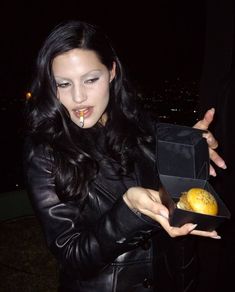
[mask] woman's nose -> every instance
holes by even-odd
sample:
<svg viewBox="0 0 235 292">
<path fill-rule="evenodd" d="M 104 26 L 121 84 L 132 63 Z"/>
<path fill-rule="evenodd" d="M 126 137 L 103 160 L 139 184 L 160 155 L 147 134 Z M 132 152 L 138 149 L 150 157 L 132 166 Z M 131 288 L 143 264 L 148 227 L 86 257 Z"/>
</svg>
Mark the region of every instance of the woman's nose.
<svg viewBox="0 0 235 292">
<path fill-rule="evenodd" d="M 73 96 L 72 97 L 75 102 L 80 103 L 81 103 L 87 99 L 86 93 L 84 89 L 83 91 L 80 87 L 79 89 L 75 89 L 73 93 Z"/>
</svg>

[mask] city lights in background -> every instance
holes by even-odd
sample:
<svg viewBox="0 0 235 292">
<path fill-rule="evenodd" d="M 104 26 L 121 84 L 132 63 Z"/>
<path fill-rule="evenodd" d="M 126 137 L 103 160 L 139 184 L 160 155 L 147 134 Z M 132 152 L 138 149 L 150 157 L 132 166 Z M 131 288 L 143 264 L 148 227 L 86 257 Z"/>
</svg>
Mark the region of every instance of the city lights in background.
<svg viewBox="0 0 235 292">
<path fill-rule="evenodd" d="M 31 92 L 27 92 L 25 96 L 26 100 L 29 100 L 32 96 Z"/>
<path fill-rule="evenodd" d="M 138 99 L 142 107 L 146 110 L 151 112 L 159 121 L 163 122 L 167 122 L 179 124 L 190 125 L 194 124 L 198 117 L 198 104 L 199 96 L 198 81 L 190 81 L 186 82 L 181 80 L 179 77 L 174 80 L 164 80 L 161 86 L 157 89 L 153 91 L 147 92 L 140 92 L 138 95 Z"/>
<path fill-rule="evenodd" d="M 199 81 L 185 81 L 179 78 L 171 80 L 164 80 L 159 83 L 154 90 L 152 89 L 140 88 L 138 89 L 137 102 L 140 103 L 143 108 L 159 121 L 192 126 L 197 119 L 198 113 L 198 99 L 199 101 L 198 87 Z M 8 158 L 2 162 L 4 173 L 1 175 L 4 176 L 4 186 L 2 183 L 2 190 L 23 189 L 23 184 L 20 164 L 21 156 L 20 149 L 22 141 L 22 136 L 23 112 L 25 102 L 31 99 L 32 95 L 30 91 L 25 91 L 19 96 L 8 96 L 5 93 L 0 100 L 0 121 L 3 125 L 9 117 L 11 117 L 9 126 L 11 126 L 11 130 L 7 129 L 2 132 L 3 142 L 1 147 L 5 147 L 3 151 L 9 151 L 9 142 L 11 139 L 12 150 L 15 156 L 12 155 L 12 161 L 10 164 Z"/>
</svg>

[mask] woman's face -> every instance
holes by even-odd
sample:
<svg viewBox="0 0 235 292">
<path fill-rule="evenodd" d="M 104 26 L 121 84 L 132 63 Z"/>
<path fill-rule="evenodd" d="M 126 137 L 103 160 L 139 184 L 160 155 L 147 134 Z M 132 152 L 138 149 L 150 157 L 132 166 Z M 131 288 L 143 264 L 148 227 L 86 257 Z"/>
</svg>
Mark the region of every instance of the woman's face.
<svg viewBox="0 0 235 292">
<path fill-rule="evenodd" d="M 106 66 L 102 64 L 94 51 L 79 49 L 74 49 L 55 57 L 52 64 L 52 71 L 57 84 L 57 94 L 58 98 L 68 111 L 73 122 L 77 125 L 84 128 L 89 128 L 93 126 L 99 121 L 103 123 L 106 121 L 106 116 L 105 112 L 109 99 L 109 84 L 115 76 L 115 62 L 111 71 L 108 70 Z M 82 125 L 82 119 L 84 119 L 84 125 Z M 82 114 L 84 118 L 80 118 Z"/>
</svg>

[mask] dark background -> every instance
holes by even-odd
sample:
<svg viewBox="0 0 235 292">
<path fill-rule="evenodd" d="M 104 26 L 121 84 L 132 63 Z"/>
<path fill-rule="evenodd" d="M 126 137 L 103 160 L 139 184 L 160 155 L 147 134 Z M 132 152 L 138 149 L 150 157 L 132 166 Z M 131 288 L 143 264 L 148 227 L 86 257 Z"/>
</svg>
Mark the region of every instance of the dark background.
<svg viewBox="0 0 235 292">
<path fill-rule="evenodd" d="M 43 40 L 48 33 L 57 23 L 67 19 L 82 19 L 100 25 L 112 40 L 121 58 L 129 70 L 133 78 L 153 88 L 159 79 L 173 77 L 180 75 L 189 78 L 196 78 L 200 73 L 200 65 L 203 59 L 205 24 L 205 4 L 203 0 L 179 1 L 160 0 L 137 3 L 133 1 L 111 1 L 107 2 L 97 1 L 75 1 L 71 0 L 63 1 L 27 1 L 4 1 L 1 4 L 1 66 L 4 71 L 3 76 L 6 90 L 8 94 L 10 89 L 13 94 L 18 94 L 19 89 L 23 91 L 28 83 L 34 59 Z"/>
<path fill-rule="evenodd" d="M 47 34 L 57 23 L 67 19 L 80 19 L 100 25 L 111 39 L 132 80 L 140 90 L 148 94 L 159 92 L 176 80 L 180 80 L 182 86 L 192 81 L 200 86 L 194 96 L 195 100 L 199 93 L 201 113 L 213 105 L 216 109 L 216 116 L 213 132 L 219 140 L 220 146 L 219 151 L 227 161 L 228 171 L 221 171 L 217 169 L 218 177 L 210 180 L 233 214 L 234 206 L 235 173 L 234 168 L 235 162 L 234 151 L 235 143 L 233 123 L 234 72 L 234 27 L 232 12 L 234 16 L 234 0 L 197 0 L 185 1 L 161 0 L 140 2 L 132 1 L 75 1 L 71 0 L 57 1 L 4 1 L 0 4 L 0 78 L 1 82 L 0 93 L 0 162 L 1 192 L 24 188 L 22 176 L 21 161 L 22 134 L 23 118 L 22 113 L 26 94 L 31 80 L 34 63 L 38 50 Z M 233 274 L 235 259 L 234 247 L 235 243 L 234 219 L 232 215 L 231 220 L 221 227 L 222 240 L 216 241 L 200 239 L 199 244 L 199 249 L 203 264 L 200 275 L 201 280 L 200 292 L 234 291 Z"/>
<path fill-rule="evenodd" d="M 164 0 L 140 2 L 132 1 L 75 1 L 71 0 L 61 1 L 10 1 L 2 0 L 0 7 L 0 62 L 1 66 L 0 73 L 1 86 L 0 91 L 0 168 L 1 184 L 0 191 L 6 191 L 18 188 L 23 188 L 21 165 L 22 132 L 23 118 L 22 114 L 25 96 L 31 81 L 35 58 L 44 39 L 56 24 L 67 19 L 79 19 L 94 23 L 102 27 L 112 41 L 120 58 L 124 64 L 131 79 L 138 89 L 150 95 L 163 89 L 164 80 L 181 80 L 181 85 L 187 82 L 199 82 L 204 54 L 205 32 L 206 9 L 204 0 L 183 1 L 170 1 Z"/>
</svg>

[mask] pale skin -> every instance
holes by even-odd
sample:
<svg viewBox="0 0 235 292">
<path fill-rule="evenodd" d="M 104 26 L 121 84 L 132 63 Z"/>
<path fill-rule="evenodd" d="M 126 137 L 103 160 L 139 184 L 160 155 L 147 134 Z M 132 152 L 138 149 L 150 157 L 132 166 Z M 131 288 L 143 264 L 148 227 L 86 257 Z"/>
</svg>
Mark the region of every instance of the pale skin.
<svg viewBox="0 0 235 292">
<path fill-rule="evenodd" d="M 206 139 L 208 144 L 210 160 L 214 162 L 217 166 L 223 169 L 225 169 L 227 168 L 225 162 L 219 155 L 215 150 L 218 146 L 218 142 L 217 141 L 210 131 L 208 131 L 209 125 L 210 125 L 213 120 L 214 115 L 215 113 L 215 109 L 213 108 L 206 112 L 202 120 L 199 120 L 193 127 L 198 129 L 205 130 L 208 132 L 203 134 L 203 135 Z M 214 168 L 211 164 L 210 167 L 210 175 L 215 176 L 216 176 L 216 173 Z"/>
<path fill-rule="evenodd" d="M 52 69 L 57 85 L 57 96 L 60 101 L 68 111 L 72 120 L 76 125 L 80 126 L 80 112 L 83 112 L 84 120 L 83 128 L 91 128 L 98 122 L 105 123 L 106 117 L 105 112 L 109 99 L 109 93 L 110 83 L 113 79 L 115 75 L 115 62 L 113 65 L 112 69 L 108 70 L 106 66 L 101 63 L 95 52 L 89 50 L 73 49 L 63 54 L 56 56 L 52 64 Z"/>
<path fill-rule="evenodd" d="M 52 69 L 57 85 L 57 94 L 58 98 L 68 111 L 73 122 L 80 127 L 80 112 L 83 111 L 84 121 L 83 128 L 89 128 L 94 126 L 97 122 L 105 124 L 107 118 L 105 112 L 109 99 L 109 85 L 115 77 L 116 71 L 115 61 L 111 70 L 101 63 L 95 52 L 88 50 L 74 49 L 58 56 L 53 60 Z M 140 187 L 131 187 L 123 196 L 124 201 L 131 209 L 135 209 L 157 221 L 166 231 L 171 237 L 175 237 L 190 234 L 220 239 L 216 231 L 210 232 L 195 230 L 196 225 L 190 223 L 186 224 L 179 228 L 170 226 L 168 218 L 169 214 L 168 210 L 161 202 L 158 191 L 147 189 Z M 215 150 L 218 144 L 215 138 L 208 130 L 209 125 L 213 121 L 214 109 L 210 109 L 205 114 L 204 118 L 196 123 L 193 127 L 208 131 L 202 135 L 206 138 L 209 149 L 210 159 L 219 167 L 225 169 L 226 166 L 224 161 Z M 210 169 L 210 174 L 214 176 L 217 174 L 211 164 Z"/>
</svg>

